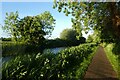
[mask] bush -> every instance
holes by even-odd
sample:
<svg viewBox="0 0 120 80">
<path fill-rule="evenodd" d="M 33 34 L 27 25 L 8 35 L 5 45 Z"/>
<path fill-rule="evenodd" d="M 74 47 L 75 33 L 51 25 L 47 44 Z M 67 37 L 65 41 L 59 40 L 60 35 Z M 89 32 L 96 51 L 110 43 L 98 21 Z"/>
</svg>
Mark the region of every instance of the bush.
<svg viewBox="0 0 120 80">
<path fill-rule="evenodd" d="M 13 79 L 30 80 L 28 79 L 37 80 L 60 80 L 64 79 L 66 80 L 71 79 L 69 80 L 78 79 L 82 79 L 89 64 L 92 58 L 93 54 L 92 54 L 96 48 L 97 47 L 93 44 L 85 44 L 75 47 L 68 48 L 62 51 L 57 54 L 54 54 L 49 52 L 45 54 L 40 54 L 39 52 L 36 56 L 36 54 L 28 55 L 20 55 L 14 58 L 8 62 L 4 64 L 3 63 L 2 76 L 3 80 Z"/>
<path fill-rule="evenodd" d="M 91 59 L 93 55 L 94 54 L 90 54 L 93 53 L 95 49 L 96 49 L 94 44 L 82 44 L 82 45 L 74 47 L 69 48 L 64 50 L 60 52 L 58 56 L 60 59 L 59 58 L 59 63 L 61 63 L 61 79 L 69 80 L 70 78 L 70 80 L 77 79 L 82 79 L 84 76 L 86 69 L 87 71 L 88 64 L 89 64 Z"/>
</svg>

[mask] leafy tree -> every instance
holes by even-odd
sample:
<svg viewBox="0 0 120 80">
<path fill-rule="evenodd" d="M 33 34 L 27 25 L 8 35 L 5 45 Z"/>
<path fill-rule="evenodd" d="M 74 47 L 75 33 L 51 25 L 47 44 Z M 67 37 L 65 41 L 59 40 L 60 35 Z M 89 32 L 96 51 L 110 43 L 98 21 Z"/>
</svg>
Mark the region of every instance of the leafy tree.
<svg viewBox="0 0 120 80">
<path fill-rule="evenodd" d="M 13 12 L 9 14 L 8 13 L 6 14 L 5 25 L 4 24 L 3 28 L 11 33 L 11 35 L 15 41 L 19 40 L 22 41 L 27 42 L 25 43 L 36 44 L 41 44 L 44 40 L 45 38 L 44 37 L 45 35 L 50 36 L 52 31 L 53 31 L 55 22 L 55 20 L 51 14 L 49 13 L 51 12 L 46 11 L 45 12 L 39 15 L 33 16 L 27 16 L 21 19 L 18 16 L 18 12 L 17 12 L 14 14 Z"/>
<path fill-rule="evenodd" d="M 76 31 L 72 29 L 65 29 L 61 32 L 60 37 L 60 38 L 64 40 L 67 40 L 70 41 L 68 40 L 72 41 L 76 41 L 77 40 L 76 36 L 78 35 Z"/>
<path fill-rule="evenodd" d="M 46 35 L 45 31 L 44 31 L 41 29 L 45 26 L 43 26 L 41 21 L 39 20 L 41 19 L 36 16 L 32 17 L 30 16 L 26 16 L 28 17 L 25 17 L 19 21 L 18 26 L 19 29 L 18 30 L 20 35 L 18 36 L 21 36 L 20 39 L 28 43 L 34 43 L 32 44 L 38 43 L 36 44 L 41 43 L 42 43 L 43 40 L 44 42 L 44 35 Z"/>
<path fill-rule="evenodd" d="M 55 19 L 53 17 L 50 13 L 51 12 L 46 11 L 45 12 L 39 15 L 37 15 L 39 19 L 40 18 L 41 21 L 43 26 L 42 30 L 45 31 L 45 32 L 47 36 L 46 35 L 47 38 L 51 35 L 53 30 L 54 30 Z"/>
<path fill-rule="evenodd" d="M 58 1 L 54 0 L 54 3 L 53 8 L 58 8 L 58 11 L 61 12 L 63 11 L 67 17 L 70 13 L 73 17 L 71 20 L 73 24 L 73 27 L 77 30 L 75 31 L 80 31 L 84 30 L 86 33 L 90 30 L 93 29 L 93 30 L 98 32 L 99 35 L 100 33 L 100 38 L 107 39 L 109 38 L 109 39 L 113 38 L 114 39 L 118 39 L 116 40 L 120 39 L 120 27 L 119 29 L 120 25 L 120 2 L 108 2 L 110 3 L 106 2 L 105 3 L 103 2 L 100 3 L 96 2 L 74 2 L 74 0 L 72 1 L 60 1 L 60 0 Z M 107 38 L 106 37 L 107 35 Z"/>
<path fill-rule="evenodd" d="M 61 39 L 66 41 L 68 45 L 73 46 L 79 45 L 81 43 L 85 43 L 86 41 L 86 39 L 85 38 L 81 36 L 81 38 L 80 36 L 78 40 L 78 36 L 77 38 L 78 34 L 76 30 L 72 29 L 65 29 L 61 32 L 60 37 Z"/>
<path fill-rule="evenodd" d="M 6 18 L 5 16 L 6 20 L 5 18 L 4 23 L 6 25 L 2 26 L 3 30 L 9 34 L 14 40 L 17 40 L 16 35 L 18 34 L 17 30 L 17 26 L 16 25 L 18 24 L 19 20 L 20 19 L 17 11 L 15 13 L 13 12 L 9 13 L 11 14 L 6 13 Z"/>
</svg>

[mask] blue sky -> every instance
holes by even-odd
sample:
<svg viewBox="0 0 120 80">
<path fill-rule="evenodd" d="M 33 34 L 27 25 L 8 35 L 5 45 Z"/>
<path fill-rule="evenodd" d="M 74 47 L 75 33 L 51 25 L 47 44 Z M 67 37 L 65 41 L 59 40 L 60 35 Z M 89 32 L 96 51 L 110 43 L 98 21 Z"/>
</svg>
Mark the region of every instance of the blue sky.
<svg viewBox="0 0 120 80">
<path fill-rule="evenodd" d="M 20 18 L 24 18 L 22 17 L 30 15 L 31 16 L 40 14 L 44 12 L 45 11 L 50 11 L 50 12 L 54 18 L 55 20 L 56 18 L 56 23 L 53 33 L 52 31 L 52 35 L 51 38 L 55 38 L 59 37 L 60 33 L 60 31 L 61 33 L 63 29 L 67 28 L 71 28 L 72 23 L 71 22 L 71 16 L 65 16 L 65 14 L 61 12 L 60 14 L 57 10 L 58 9 L 53 9 L 52 6 L 53 6 L 53 2 L 2 2 L 2 21 L 1 23 L 3 24 L 5 18 L 5 14 L 6 12 L 10 13 L 8 12 L 13 12 L 18 11 L 19 13 Z M 4 37 L 8 36 L 3 32 L 2 35 Z M 1 28 L 0 30 L 1 32 Z"/>
<path fill-rule="evenodd" d="M 14 12 L 18 11 L 19 13 L 20 18 L 22 18 L 26 16 L 33 16 L 43 13 L 45 11 L 50 11 L 50 12 L 54 18 L 55 20 L 56 18 L 56 23 L 53 33 L 52 31 L 52 35 L 51 38 L 55 38 L 59 37 L 60 33 L 65 29 L 68 28 L 72 28 L 71 25 L 72 27 L 71 18 L 73 16 L 64 16 L 66 15 L 62 12 L 60 13 L 56 10 L 58 9 L 53 9 L 52 6 L 53 6 L 53 2 L 2 2 L 2 4 L 0 3 L 2 5 L 0 9 L 3 9 L 1 10 L 0 11 L 2 11 L 2 18 L 0 18 L 0 24 L 5 24 L 3 23 L 4 21 L 6 12 Z M 3 30 L 0 28 L 0 33 L 2 33 L 1 36 L 6 37 L 7 37 L 7 34 L 1 31 Z M 85 36 L 87 35 L 83 34 L 84 37 L 87 37 Z"/>
</svg>

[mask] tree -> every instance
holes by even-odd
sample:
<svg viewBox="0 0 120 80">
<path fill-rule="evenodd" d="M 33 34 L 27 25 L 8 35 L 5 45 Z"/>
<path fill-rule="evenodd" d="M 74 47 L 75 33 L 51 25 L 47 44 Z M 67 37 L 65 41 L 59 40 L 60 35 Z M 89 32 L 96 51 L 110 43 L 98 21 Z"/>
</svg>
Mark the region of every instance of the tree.
<svg viewBox="0 0 120 80">
<path fill-rule="evenodd" d="M 61 32 L 60 37 L 60 39 L 65 40 L 69 46 L 75 46 L 80 44 L 81 43 L 85 43 L 86 41 L 86 39 L 85 38 L 81 36 L 81 38 L 80 36 L 78 40 L 78 36 L 77 38 L 78 34 L 76 31 L 77 30 L 71 29 L 65 29 Z"/>
<path fill-rule="evenodd" d="M 111 38 L 115 39 L 120 40 L 120 2 L 111 2 L 107 3 L 109 2 L 104 3 L 104 2 L 99 3 L 95 2 L 74 2 L 74 0 L 72 1 L 57 1 L 55 0 L 54 3 L 53 8 L 58 8 L 58 11 L 61 12 L 63 11 L 67 17 L 70 13 L 73 17 L 71 20 L 73 24 L 74 29 L 76 29 L 76 31 L 80 31 L 84 30 L 86 33 L 90 30 L 93 29 L 93 30 L 98 32 L 99 35 L 100 33 L 100 38 L 106 39 L 105 35 L 110 37 L 107 37 L 107 39 L 110 38 L 111 40 Z"/>
<path fill-rule="evenodd" d="M 39 44 L 43 42 L 44 40 L 44 35 L 46 35 L 45 31 L 44 31 L 41 29 L 45 26 L 43 26 L 41 21 L 40 20 L 37 16 L 31 17 L 32 16 L 29 16 L 25 17 L 19 21 L 18 26 L 16 26 L 20 29 L 18 29 L 19 35 L 18 35 L 20 38 L 19 37 L 20 41 L 24 41 L 26 43 Z"/>
<path fill-rule="evenodd" d="M 46 35 L 47 38 L 51 36 L 49 35 L 51 35 L 53 30 L 54 30 L 55 25 L 53 24 L 55 24 L 55 20 L 51 14 L 50 12 L 46 11 L 45 12 L 39 15 L 37 15 L 39 19 L 40 18 L 41 21 L 43 26 L 45 27 L 41 28 L 44 30 L 42 31 L 46 31 L 45 32 L 47 36 Z"/>
<path fill-rule="evenodd" d="M 20 41 L 24 41 L 25 43 L 34 44 L 41 44 L 44 40 L 45 38 L 44 37 L 45 35 L 50 36 L 52 31 L 53 31 L 55 22 L 55 20 L 51 14 L 49 13 L 51 12 L 46 11 L 45 12 L 39 15 L 33 16 L 27 16 L 23 18 L 22 19 L 18 18 L 18 13 L 14 14 L 13 12 L 11 13 L 10 14 L 10 15 L 7 14 L 4 27 L 2 27 L 6 30 L 9 30 L 15 41 L 20 40 Z M 13 17 L 16 16 L 15 18 Z M 10 23 L 10 27 L 9 25 Z"/>
<path fill-rule="evenodd" d="M 76 31 L 72 29 L 64 29 L 60 34 L 60 38 L 64 40 L 72 41 L 76 41 L 77 40 L 76 36 L 78 35 Z"/>
<path fill-rule="evenodd" d="M 5 25 L 2 26 L 2 29 L 6 32 L 15 40 L 17 40 L 16 36 L 14 36 L 18 34 L 16 25 L 18 24 L 19 20 L 20 19 L 17 11 L 15 13 L 11 12 L 10 14 L 6 13 L 6 18 L 5 16 L 6 20 L 5 18 L 4 23 Z"/>
</svg>

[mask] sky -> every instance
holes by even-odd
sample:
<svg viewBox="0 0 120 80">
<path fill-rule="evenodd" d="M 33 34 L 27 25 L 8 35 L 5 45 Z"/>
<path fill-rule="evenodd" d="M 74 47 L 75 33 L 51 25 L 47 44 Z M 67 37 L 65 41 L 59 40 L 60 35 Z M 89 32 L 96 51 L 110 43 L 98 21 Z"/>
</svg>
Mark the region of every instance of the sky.
<svg viewBox="0 0 120 80">
<path fill-rule="evenodd" d="M 1 3 L 0 1 L 0 12 L 2 11 L 2 13 L 0 13 L 2 15 L 2 18 L 0 18 L 0 24 L 2 24 L 3 26 L 6 12 L 11 13 L 9 12 L 14 12 L 18 11 L 19 13 L 19 17 L 22 18 L 26 16 L 34 16 L 42 13 L 46 11 L 49 11 L 52 15 L 56 21 L 56 24 L 53 32 L 52 33 L 51 37 L 49 38 L 58 38 L 60 34 L 64 29 L 68 28 L 72 28 L 71 25 L 72 27 L 71 18 L 73 16 L 64 16 L 66 15 L 62 12 L 60 13 L 56 10 L 58 9 L 53 9 L 52 6 L 53 6 L 53 2 L 3 2 Z M 8 35 L 4 32 L 2 30 L 0 26 L 0 33 L 2 33 L 0 36 L 3 37 L 8 37 Z M 87 35 L 83 34 L 84 37 L 87 37 Z"/>
</svg>

